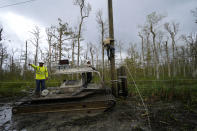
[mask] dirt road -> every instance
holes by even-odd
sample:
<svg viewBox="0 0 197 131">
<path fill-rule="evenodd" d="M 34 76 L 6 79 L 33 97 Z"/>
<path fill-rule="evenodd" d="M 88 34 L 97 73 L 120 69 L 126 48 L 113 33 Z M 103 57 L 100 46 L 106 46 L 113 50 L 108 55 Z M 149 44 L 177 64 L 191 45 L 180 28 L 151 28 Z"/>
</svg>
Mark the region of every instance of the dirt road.
<svg viewBox="0 0 197 131">
<path fill-rule="evenodd" d="M 93 116 L 84 115 L 73 113 L 75 114 L 69 113 L 53 113 L 37 114 L 18 116 L 12 116 L 11 109 L 12 108 L 10 103 L 1 103 L 0 112 L 0 130 L 10 131 L 14 130 L 19 131 L 17 130 L 28 131 L 129 131 L 133 130 L 140 131 L 146 131 L 151 130 L 156 131 L 161 130 L 172 130 L 177 131 L 182 130 L 197 131 L 197 105 L 188 106 L 180 102 L 167 103 L 161 102 L 156 102 L 147 104 L 149 109 L 151 125 L 151 129 L 149 127 L 147 116 L 143 107 L 140 102 L 135 99 L 130 98 L 125 101 L 121 100 L 118 101 L 116 107 L 111 111 L 100 114 Z"/>
</svg>

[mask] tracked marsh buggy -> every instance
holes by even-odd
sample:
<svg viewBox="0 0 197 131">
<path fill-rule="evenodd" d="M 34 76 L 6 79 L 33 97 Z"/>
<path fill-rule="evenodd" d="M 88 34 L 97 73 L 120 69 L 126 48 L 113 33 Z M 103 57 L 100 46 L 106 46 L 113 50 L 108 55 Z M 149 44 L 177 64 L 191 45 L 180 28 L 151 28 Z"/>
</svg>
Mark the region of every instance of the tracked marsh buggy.
<svg viewBox="0 0 197 131">
<path fill-rule="evenodd" d="M 115 105 L 115 100 L 112 94 L 111 93 L 111 89 L 105 86 L 100 76 L 100 73 L 90 67 L 68 68 L 57 67 L 55 71 L 55 75 L 65 76 L 69 75 L 70 79 L 74 75 L 82 79 L 78 80 L 64 80 L 62 84 L 58 87 L 49 87 L 47 88 L 49 92 L 47 96 L 43 97 L 35 98 L 33 97 L 25 98 L 15 103 L 15 104 L 12 110 L 13 114 L 24 114 L 35 113 L 56 112 L 83 112 L 87 113 L 98 112 L 102 112 L 107 110 L 111 108 Z M 88 73 L 94 73 L 94 77 L 97 73 L 99 79 L 100 79 L 98 83 L 92 83 L 86 84 L 85 75 Z"/>
</svg>

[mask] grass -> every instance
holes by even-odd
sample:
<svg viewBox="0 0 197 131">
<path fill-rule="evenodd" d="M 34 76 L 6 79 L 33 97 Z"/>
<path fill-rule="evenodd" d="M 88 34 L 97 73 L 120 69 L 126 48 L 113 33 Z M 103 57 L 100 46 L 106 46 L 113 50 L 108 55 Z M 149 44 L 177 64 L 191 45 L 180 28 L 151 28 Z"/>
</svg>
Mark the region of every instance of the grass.
<svg viewBox="0 0 197 131">
<path fill-rule="evenodd" d="M 35 81 L 17 81 L 13 82 L 13 81 L 11 82 L 0 82 L 0 97 L 9 97 L 20 96 L 24 96 L 26 95 L 26 91 L 27 91 L 31 88 L 35 88 L 36 86 Z M 52 87 L 59 86 L 60 84 L 60 82 L 53 80 L 48 81 L 46 83 L 46 87 Z"/>
<path fill-rule="evenodd" d="M 0 97 L 7 97 L 22 96 L 26 95 L 25 91 L 29 90 L 30 88 L 34 88 L 36 87 L 35 80 L 28 81 L 22 80 L 15 80 L 11 81 L 0 81 Z M 68 75 L 70 76 L 62 75 L 64 76 L 53 76 L 48 80 L 46 82 L 46 87 L 55 87 L 60 86 L 60 83 L 64 80 L 77 79 L 77 78 L 76 74 L 75 76 Z M 94 80 L 93 78 L 92 82 L 96 82 L 96 83 L 98 82 L 100 78 L 96 75 L 95 74 Z"/>
<path fill-rule="evenodd" d="M 166 100 L 164 101 L 180 100 L 186 102 L 197 102 L 197 84 L 195 80 L 180 80 L 172 79 L 160 80 L 156 81 L 152 79 L 152 80 L 148 78 L 149 79 L 140 79 L 136 80 L 136 83 L 144 99 L 155 100 Z M 20 80 L 16 80 L 11 82 L 10 81 L 0 82 L 0 97 L 7 97 L 20 96 L 25 95 L 24 90 L 28 90 L 30 88 L 35 88 L 35 80 L 28 81 Z M 71 79 L 71 76 L 67 77 L 63 76 L 62 77 L 58 76 L 54 76 L 49 79 L 46 83 L 46 87 L 52 87 L 59 86 L 61 82 L 65 79 Z M 128 85 L 129 95 L 132 96 L 138 96 L 138 94 L 131 79 L 128 76 Z M 110 87 L 111 83 L 110 82 L 110 74 L 107 69 L 105 73 L 106 73 L 105 80 L 106 85 Z M 98 82 L 100 78 L 96 75 L 94 75 L 92 82 Z"/>
<path fill-rule="evenodd" d="M 0 96 L 3 97 L 8 97 L 21 96 L 25 95 L 25 93 L 21 91 L 26 89 L 26 84 L 24 83 L 0 83 Z"/>
<path fill-rule="evenodd" d="M 184 81 L 186 82 L 180 81 L 161 81 L 147 82 L 147 81 L 143 83 L 143 81 L 137 82 L 137 84 L 140 91 L 144 98 L 144 99 L 148 99 L 152 101 L 160 100 L 167 101 L 173 101 L 178 100 L 183 102 L 196 103 L 197 101 L 197 85 L 195 81 Z M 134 84 L 130 83 L 128 87 L 130 96 L 137 96 L 138 94 L 134 86 Z"/>
</svg>

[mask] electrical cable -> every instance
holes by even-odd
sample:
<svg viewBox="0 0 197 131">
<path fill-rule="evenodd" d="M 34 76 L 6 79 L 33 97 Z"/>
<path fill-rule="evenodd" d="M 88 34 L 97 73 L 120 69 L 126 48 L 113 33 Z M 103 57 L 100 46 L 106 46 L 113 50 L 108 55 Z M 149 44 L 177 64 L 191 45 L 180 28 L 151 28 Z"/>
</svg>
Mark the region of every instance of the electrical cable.
<svg viewBox="0 0 197 131">
<path fill-rule="evenodd" d="M 151 130 L 151 126 L 149 112 L 147 106 L 145 104 L 141 94 L 139 90 L 133 77 L 126 63 L 126 67 L 128 71 L 128 72 L 132 79 L 137 91 L 139 95 L 141 100 L 146 112 L 148 120 L 148 122 L 150 130 Z"/>
<path fill-rule="evenodd" d="M 5 6 L 0 6 L 0 8 L 4 8 L 13 6 L 18 5 L 24 4 L 36 1 L 37 0 L 27 0 L 29 1 L 18 2 L 13 4 L 3 5 Z"/>
</svg>

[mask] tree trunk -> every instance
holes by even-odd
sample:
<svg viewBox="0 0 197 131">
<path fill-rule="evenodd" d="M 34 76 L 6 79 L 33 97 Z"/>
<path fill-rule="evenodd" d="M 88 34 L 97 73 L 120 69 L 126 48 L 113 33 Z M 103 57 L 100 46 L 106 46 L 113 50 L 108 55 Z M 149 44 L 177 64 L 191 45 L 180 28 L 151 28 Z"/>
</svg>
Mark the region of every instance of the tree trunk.
<svg viewBox="0 0 197 131">
<path fill-rule="evenodd" d="M 2 70 L 3 63 L 4 57 L 4 50 L 2 46 L 1 53 L 1 57 L 0 66 L 0 70 Z"/>
<path fill-rule="evenodd" d="M 170 62 L 169 55 L 168 46 L 168 42 L 166 40 L 165 49 L 166 55 L 168 68 L 168 76 L 170 79 L 171 75 L 171 71 Z"/>
<path fill-rule="evenodd" d="M 74 64 L 74 59 L 75 51 L 74 53 L 75 49 L 74 51 L 75 47 L 75 40 L 73 40 L 72 45 L 72 64 L 71 65 L 73 68 Z"/>
<path fill-rule="evenodd" d="M 151 55 L 150 47 L 149 34 L 150 36 L 149 32 L 146 37 L 147 50 L 147 54 L 146 58 L 147 62 L 147 71 L 148 75 L 151 75 L 151 71 L 152 73 L 151 68 L 151 64 L 150 66 L 151 58 L 151 57 L 150 53 Z"/>
<path fill-rule="evenodd" d="M 48 60 L 49 64 L 49 70 L 50 74 L 51 72 L 52 68 L 51 70 L 52 66 L 51 68 L 52 64 L 52 52 L 51 45 L 52 47 L 51 41 L 51 37 L 48 42 L 49 46 L 49 62 Z"/>
<path fill-rule="evenodd" d="M 173 77 L 177 76 L 176 75 L 176 66 L 175 53 L 175 44 L 174 35 L 175 34 L 171 33 L 172 45 L 173 61 L 172 60 L 173 64 Z"/>
<path fill-rule="evenodd" d="M 102 21 L 102 37 L 101 41 L 102 51 L 102 76 L 103 82 L 105 78 L 104 73 L 105 70 L 104 65 L 105 64 L 104 61 L 104 47 L 103 43 L 104 39 L 104 23 Z"/>
<path fill-rule="evenodd" d="M 77 66 L 79 66 L 80 52 L 80 43 L 81 31 L 83 20 L 83 18 L 81 18 L 81 21 L 79 25 L 79 29 L 77 39 L 78 44 L 78 48 L 77 61 Z"/>
<path fill-rule="evenodd" d="M 27 42 L 26 40 L 25 51 L 25 61 L 23 75 L 23 79 L 27 78 L 26 77 L 27 67 Z"/>
<path fill-rule="evenodd" d="M 24 69 L 26 72 L 27 68 L 27 42 L 26 40 L 26 44 L 25 57 L 25 62 Z"/>
<path fill-rule="evenodd" d="M 152 24 L 150 30 L 153 36 L 153 48 L 154 56 L 154 60 L 156 71 L 156 78 L 159 79 L 159 60 L 157 50 L 156 43 L 156 39 L 155 41 L 156 36 L 155 32 L 153 30 Z"/>
<path fill-rule="evenodd" d="M 62 37 L 63 33 L 61 28 L 60 27 L 59 38 L 59 46 L 58 44 L 59 52 L 59 62 L 62 58 Z"/>
<path fill-rule="evenodd" d="M 143 68 L 143 72 L 145 78 L 146 73 L 144 72 L 146 72 L 145 68 L 145 64 L 144 53 L 144 38 L 139 32 L 139 35 L 141 39 L 141 44 L 142 48 L 141 46 L 142 58 Z"/>
</svg>

